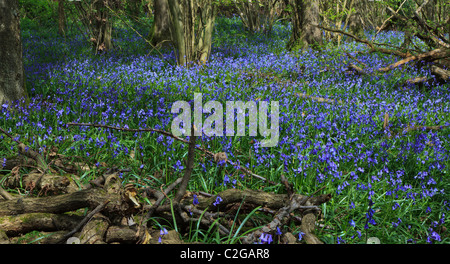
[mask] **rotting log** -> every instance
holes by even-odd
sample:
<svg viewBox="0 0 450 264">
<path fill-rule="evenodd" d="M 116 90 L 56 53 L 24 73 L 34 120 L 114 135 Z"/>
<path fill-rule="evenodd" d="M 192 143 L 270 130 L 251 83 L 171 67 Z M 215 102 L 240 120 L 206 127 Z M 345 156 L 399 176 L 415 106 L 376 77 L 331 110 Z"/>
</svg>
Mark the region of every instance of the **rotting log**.
<svg viewBox="0 0 450 264">
<path fill-rule="evenodd" d="M 8 177 L 4 182 L 4 187 L 12 189 L 22 186 L 27 190 L 35 190 L 39 192 L 39 195 L 57 194 L 68 193 L 73 192 L 78 190 L 79 188 L 72 178 L 77 176 L 73 175 L 66 175 L 46 174 L 38 173 L 30 172 L 32 173 L 25 174 L 21 176 L 20 182 L 14 177 Z"/>
<path fill-rule="evenodd" d="M 0 216 L 7 216 L 28 213 L 49 213 L 58 214 L 76 210 L 82 208 L 94 208 L 108 200 L 111 202 L 103 209 L 108 214 L 115 214 L 122 215 L 125 211 L 133 209 L 133 205 L 129 203 L 124 202 L 123 198 L 119 192 L 109 192 L 101 188 L 91 188 L 66 194 L 44 197 L 31 197 L 19 198 L 0 202 Z"/>
<path fill-rule="evenodd" d="M 24 234 L 35 230 L 42 231 L 52 231 L 69 230 L 76 226 L 78 222 L 83 218 L 75 215 L 60 214 L 42 213 L 26 213 L 21 215 L 6 216 L 0 217 L 0 230 L 2 230 L 9 236 L 16 236 L 20 234 Z"/>
<path fill-rule="evenodd" d="M 318 239 L 314 234 L 315 227 L 316 215 L 312 212 L 305 214 L 302 219 L 302 223 L 300 227 L 301 232 L 304 232 L 303 237 L 305 240 L 307 244 L 323 244 L 323 242 Z"/>
<path fill-rule="evenodd" d="M 135 227 L 123 226 L 111 226 L 107 229 L 106 233 L 105 242 L 110 243 L 134 244 L 143 239 L 145 233 L 143 228 L 139 229 Z"/>
<path fill-rule="evenodd" d="M 81 244 L 105 244 L 104 238 L 108 228 L 110 224 L 109 219 L 100 213 L 97 213 L 83 228 L 80 233 L 79 239 Z"/>
<path fill-rule="evenodd" d="M 244 190 L 232 189 L 228 189 L 218 194 L 223 200 L 217 206 L 219 209 L 224 207 L 229 204 L 234 203 L 240 203 L 243 201 L 248 204 L 253 204 L 259 206 L 267 207 L 273 209 L 278 209 L 283 207 L 289 204 L 290 199 L 287 194 L 280 194 L 270 193 L 248 189 Z M 308 199 L 304 206 L 317 206 L 329 200 L 332 197 L 328 194 L 320 195 L 314 197 L 310 197 L 305 195 L 297 194 L 293 194 L 293 198 L 302 200 L 303 199 Z M 216 201 L 217 195 L 204 199 L 199 199 L 199 203 L 196 208 L 203 209 L 210 207 L 217 207 L 212 204 Z"/>
<path fill-rule="evenodd" d="M 450 80 L 450 71 L 446 70 L 443 69 L 433 65 L 432 67 L 431 65 L 431 73 L 437 77 L 438 81 L 447 82 Z"/>
<path fill-rule="evenodd" d="M 288 200 L 285 202 L 283 207 L 279 208 L 272 221 L 264 226 L 260 229 L 253 232 L 243 238 L 242 242 L 245 244 L 252 244 L 258 241 L 263 233 L 274 233 L 280 225 L 281 226 L 286 225 L 290 218 L 292 212 L 299 210 L 303 211 L 302 223 L 301 225 L 306 227 L 304 233 L 306 233 L 310 239 L 306 243 L 319 244 L 323 243 L 313 234 L 315 223 L 315 214 L 320 210 L 317 206 L 331 200 L 331 194 L 326 194 L 315 196 L 309 196 L 293 194 L 291 196 L 285 195 Z"/>
</svg>

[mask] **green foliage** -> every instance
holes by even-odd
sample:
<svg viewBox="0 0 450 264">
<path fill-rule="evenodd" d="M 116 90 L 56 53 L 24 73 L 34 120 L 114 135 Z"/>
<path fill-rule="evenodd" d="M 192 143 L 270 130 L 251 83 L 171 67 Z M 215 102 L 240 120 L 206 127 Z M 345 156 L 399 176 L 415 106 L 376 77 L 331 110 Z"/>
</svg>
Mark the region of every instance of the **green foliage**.
<svg viewBox="0 0 450 264">
<path fill-rule="evenodd" d="M 56 1 L 46 0 L 19 0 L 19 10 L 21 17 L 24 21 L 31 20 L 38 22 L 39 24 L 48 25 L 54 25 L 55 21 L 57 21 L 57 5 L 58 5 Z"/>
</svg>

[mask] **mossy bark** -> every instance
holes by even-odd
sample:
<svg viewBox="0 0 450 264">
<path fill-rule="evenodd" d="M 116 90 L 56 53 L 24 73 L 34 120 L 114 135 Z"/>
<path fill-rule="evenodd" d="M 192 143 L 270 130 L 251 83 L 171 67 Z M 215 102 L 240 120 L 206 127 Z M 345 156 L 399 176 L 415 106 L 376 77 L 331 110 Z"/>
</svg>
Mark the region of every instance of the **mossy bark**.
<svg viewBox="0 0 450 264">
<path fill-rule="evenodd" d="M 20 25 L 20 19 L 18 5 L 18 1 L 0 1 L 0 105 L 8 101 L 11 105 L 13 100 L 14 101 L 20 100 L 26 97 L 24 70 L 22 56 L 22 47 Z"/>
</svg>

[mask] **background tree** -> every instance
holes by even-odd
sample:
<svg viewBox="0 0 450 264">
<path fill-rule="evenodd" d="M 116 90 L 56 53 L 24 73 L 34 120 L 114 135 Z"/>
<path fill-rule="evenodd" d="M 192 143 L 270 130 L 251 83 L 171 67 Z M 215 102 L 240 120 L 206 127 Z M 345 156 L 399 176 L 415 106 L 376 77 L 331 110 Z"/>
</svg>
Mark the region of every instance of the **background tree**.
<svg viewBox="0 0 450 264">
<path fill-rule="evenodd" d="M 83 25 L 85 33 L 87 34 L 87 38 L 92 46 L 94 52 L 105 52 L 113 48 L 112 36 L 113 28 L 110 10 L 112 8 L 118 8 L 120 1 L 118 0 L 86 0 L 82 1 L 73 1 L 79 18 Z"/>
<path fill-rule="evenodd" d="M 273 25 L 275 21 L 281 14 L 284 7 L 284 2 L 280 0 L 255 0 L 251 1 L 245 0 L 234 0 L 235 5 L 238 11 L 240 17 L 244 26 L 248 31 L 253 32 L 262 32 L 266 34 L 270 33 L 272 29 Z"/>
<path fill-rule="evenodd" d="M 64 6 L 64 0 L 58 0 L 58 32 L 60 35 L 64 35 L 65 33 L 66 22 Z"/>
<path fill-rule="evenodd" d="M 170 27 L 172 38 L 177 54 L 177 63 L 180 65 L 187 65 L 191 62 L 197 62 L 203 64 L 209 59 L 211 51 L 213 28 L 214 30 L 215 13 L 212 0 L 169 0 Z"/>
<path fill-rule="evenodd" d="M 290 39 L 287 45 L 287 49 L 289 50 L 298 49 L 296 48 L 306 49 L 311 46 L 314 47 L 318 45 L 322 45 L 322 33 L 315 25 L 319 24 L 319 0 L 292 0 L 291 4 L 293 8 L 292 19 L 292 31 Z"/>
<path fill-rule="evenodd" d="M 26 96 L 24 78 L 24 72 L 22 56 L 22 47 L 20 29 L 20 20 L 17 0 L 4 0 L 0 2 L 0 105 L 7 101 L 11 102 L 12 101 L 19 100 Z"/>
<path fill-rule="evenodd" d="M 152 45 L 156 46 L 161 45 L 168 44 L 171 39 L 170 31 L 169 27 L 170 23 L 169 18 L 169 11 L 168 0 L 154 0 L 153 8 L 154 12 L 154 21 L 149 36 L 151 40 Z"/>
</svg>

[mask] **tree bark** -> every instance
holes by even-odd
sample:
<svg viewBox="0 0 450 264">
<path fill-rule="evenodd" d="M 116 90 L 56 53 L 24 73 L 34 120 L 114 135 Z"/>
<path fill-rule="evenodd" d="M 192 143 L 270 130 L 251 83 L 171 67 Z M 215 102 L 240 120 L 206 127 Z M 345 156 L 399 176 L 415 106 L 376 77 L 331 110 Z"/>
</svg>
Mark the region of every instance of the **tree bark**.
<svg viewBox="0 0 450 264">
<path fill-rule="evenodd" d="M 4 0 L 0 2 L 0 105 L 8 101 L 9 102 L 19 100 L 26 97 L 24 77 L 24 70 L 22 56 L 22 47 L 20 31 L 20 20 L 17 0 Z"/>
<path fill-rule="evenodd" d="M 363 33 L 363 27 L 361 15 L 362 5 L 362 0 L 354 0 L 354 4 L 353 6 L 354 10 L 350 16 L 349 21 L 349 29 L 353 34 L 357 36 L 361 36 Z"/>
<path fill-rule="evenodd" d="M 150 34 L 151 41 L 152 45 L 156 46 L 160 45 L 164 46 L 168 44 L 171 39 L 169 25 L 170 25 L 169 16 L 169 11 L 168 0 L 154 0 L 154 20 Z"/>
<path fill-rule="evenodd" d="M 28 213 L 17 215 L 4 217 L 0 217 L 0 229 L 4 231 L 8 236 L 16 236 L 20 234 L 24 234 L 35 230 L 44 231 L 48 231 L 69 230 L 75 227 L 82 218 L 81 216 L 61 214 L 39 213 Z"/>
<path fill-rule="evenodd" d="M 213 5 L 211 4 L 200 7 L 202 10 L 200 20 L 204 27 L 200 32 L 198 43 L 198 49 L 200 53 L 199 58 L 200 63 L 205 64 L 209 59 L 211 51 L 212 43 L 212 36 L 214 27 L 215 17 Z"/>
<path fill-rule="evenodd" d="M 86 207 L 93 208 L 106 201 L 109 200 L 110 202 L 105 208 L 103 212 L 104 214 L 120 216 L 124 212 L 128 210 L 133 210 L 133 206 L 128 203 L 124 203 L 121 194 L 120 194 L 110 190 L 107 191 L 100 188 L 91 188 L 67 194 L 64 194 L 53 196 L 34 198 L 21 198 L 10 200 L 0 202 L 0 216 L 15 215 L 29 213 L 48 213 L 57 214 L 75 210 Z"/>
<path fill-rule="evenodd" d="M 79 16 L 82 23 L 88 36 L 89 40 L 94 52 L 97 53 L 107 52 L 113 48 L 112 35 L 112 31 L 113 29 L 110 14 L 110 9 L 114 8 L 118 4 L 114 1 L 110 0 L 94 0 L 89 2 L 87 1 L 78 1 L 74 2 Z"/>
<path fill-rule="evenodd" d="M 94 14 L 92 18 L 95 22 L 95 25 L 93 37 L 95 39 L 93 42 L 93 46 L 96 52 L 103 52 L 113 49 L 112 36 L 112 23 L 110 19 L 109 11 L 107 10 L 103 1 L 97 1 L 94 6 L 95 6 Z"/>
<path fill-rule="evenodd" d="M 294 0 L 293 6 L 294 8 L 293 17 L 292 19 L 293 23 L 291 37 L 287 45 L 288 50 L 292 50 L 300 48 L 304 50 L 311 46 L 313 48 L 322 45 L 322 36 L 321 31 L 313 25 L 319 24 L 319 0 Z"/>
<path fill-rule="evenodd" d="M 212 0 L 195 1 L 193 0 L 186 1 L 178 0 L 169 0 L 170 27 L 172 38 L 177 54 L 177 62 L 179 65 L 188 66 L 192 62 L 200 63 L 204 64 L 209 58 L 211 48 L 213 25 L 214 27 L 215 13 L 212 4 Z"/>
<path fill-rule="evenodd" d="M 66 21 L 65 17 L 64 4 L 64 0 L 58 0 L 58 33 L 61 35 L 65 35 L 65 27 Z"/>
</svg>

